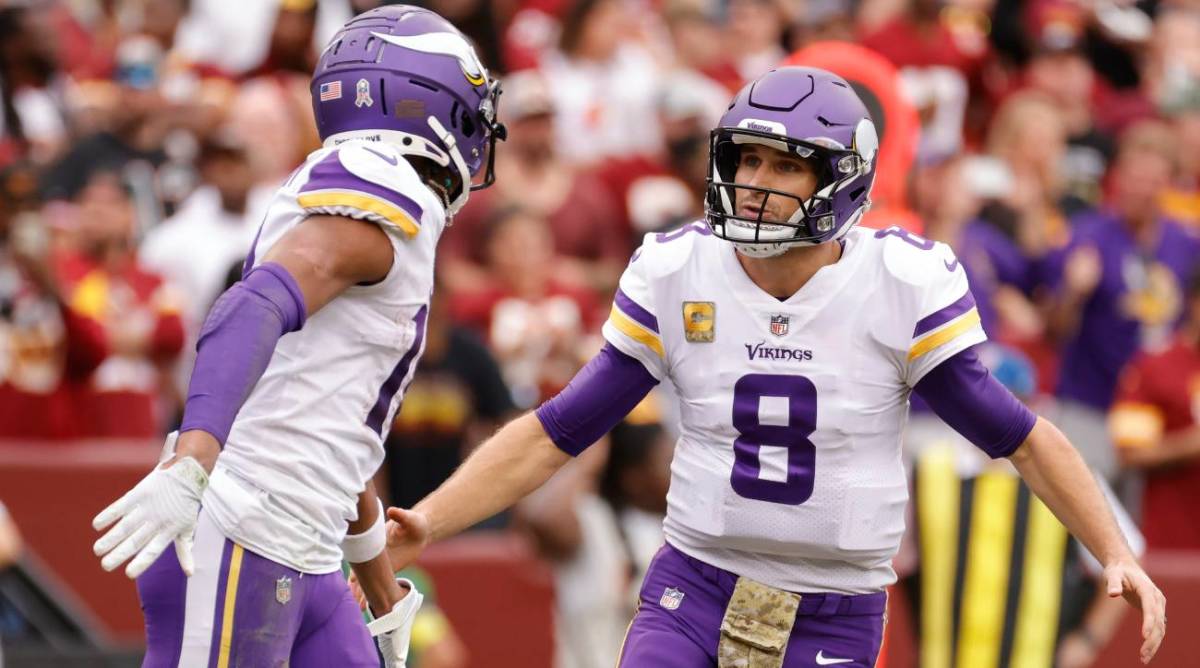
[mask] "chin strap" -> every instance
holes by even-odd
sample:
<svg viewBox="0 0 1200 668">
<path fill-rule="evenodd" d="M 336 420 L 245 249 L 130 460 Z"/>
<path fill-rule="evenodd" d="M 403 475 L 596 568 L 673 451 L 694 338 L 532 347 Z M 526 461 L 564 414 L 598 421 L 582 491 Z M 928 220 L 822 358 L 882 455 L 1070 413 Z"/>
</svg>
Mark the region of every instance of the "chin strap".
<svg viewBox="0 0 1200 668">
<path fill-rule="evenodd" d="M 459 211 L 466 202 L 469 195 L 471 184 L 471 177 L 466 165 L 457 147 L 456 140 L 434 116 L 429 116 L 427 122 L 436 135 L 444 145 L 450 161 L 460 177 L 460 190 L 458 195 L 448 206 L 448 215 L 452 217 Z"/>
</svg>

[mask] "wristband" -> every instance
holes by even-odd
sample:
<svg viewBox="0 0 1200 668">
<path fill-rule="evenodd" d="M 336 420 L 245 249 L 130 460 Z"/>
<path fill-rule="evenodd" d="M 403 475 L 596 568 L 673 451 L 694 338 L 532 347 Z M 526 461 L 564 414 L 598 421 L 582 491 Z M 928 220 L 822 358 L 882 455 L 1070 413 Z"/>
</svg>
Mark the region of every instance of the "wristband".
<svg viewBox="0 0 1200 668">
<path fill-rule="evenodd" d="M 346 536 L 341 545 L 344 557 L 351 564 L 363 563 L 369 561 L 382 553 L 386 545 L 385 513 L 381 501 L 377 500 L 379 511 L 375 523 L 362 533 Z"/>
</svg>

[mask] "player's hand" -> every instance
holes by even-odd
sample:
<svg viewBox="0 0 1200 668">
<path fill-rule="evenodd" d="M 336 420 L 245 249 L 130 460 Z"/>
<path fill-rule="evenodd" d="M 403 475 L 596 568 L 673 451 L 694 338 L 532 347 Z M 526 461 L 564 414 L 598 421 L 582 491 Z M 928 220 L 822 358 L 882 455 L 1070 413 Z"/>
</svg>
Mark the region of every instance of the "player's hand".
<svg viewBox="0 0 1200 668">
<path fill-rule="evenodd" d="M 195 571 L 191 548 L 202 495 L 208 484 L 208 476 L 204 468 L 192 457 L 183 457 L 157 467 L 131 490 L 96 516 L 93 521 L 94 528 L 99 531 L 116 522 L 115 526 L 94 543 L 94 553 L 102 558 L 101 566 L 110 571 L 134 556 L 125 571 L 128 578 L 135 579 L 158 558 L 167 545 L 174 541 L 179 562 L 183 571 L 189 576 Z"/>
<path fill-rule="evenodd" d="M 410 642 L 413 623 L 423 600 L 423 596 L 411 581 L 403 578 L 395 580 L 398 585 L 408 590 L 405 596 L 395 603 L 389 612 L 369 623 L 368 628 L 371 636 L 375 638 L 386 668 L 405 668 Z"/>
<path fill-rule="evenodd" d="M 392 567 L 396 570 L 402 569 L 414 562 L 429 542 L 431 535 L 430 526 L 425 514 L 415 511 L 392 507 L 387 509 L 387 550 Z"/>
<path fill-rule="evenodd" d="M 1143 663 L 1149 663 L 1156 653 L 1164 638 L 1166 631 L 1166 602 L 1165 597 L 1140 566 L 1128 561 L 1119 561 L 1107 566 L 1104 571 L 1107 595 L 1111 597 L 1123 596 L 1132 606 L 1142 611 L 1143 616 L 1142 629 L 1143 644 L 1139 655 Z"/>
</svg>

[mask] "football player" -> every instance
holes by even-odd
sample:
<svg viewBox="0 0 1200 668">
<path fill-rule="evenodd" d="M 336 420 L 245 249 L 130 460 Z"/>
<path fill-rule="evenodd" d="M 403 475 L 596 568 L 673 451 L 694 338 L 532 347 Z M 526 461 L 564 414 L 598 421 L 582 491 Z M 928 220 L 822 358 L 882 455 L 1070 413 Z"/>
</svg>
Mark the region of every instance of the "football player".
<svg viewBox="0 0 1200 668">
<path fill-rule="evenodd" d="M 131 558 L 125 574 L 137 581 L 147 626 L 146 666 L 378 666 L 374 635 L 389 666 L 404 665 L 410 626 L 421 596 L 397 583 L 387 559 L 382 508 L 369 482 L 384 457 L 383 440 L 422 351 L 436 242 L 472 190 L 491 184 L 494 143 L 505 134 L 494 118 L 499 89 L 464 36 L 447 21 L 428 10 L 399 4 L 365 12 L 344 25 L 321 55 L 311 83 L 313 109 L 324 147 L 312 153 L 277 192 L 245 263 L 242 280 L 218 299 L 204 324 L 179 436 L 169 436 L 163 463 L 93 521 L 98 530 L 116 523 L 94 546 L 107 571 Z M 365 586 L 375 621 L 366 628 L 339 568 L 345 557 Z"/>
<path fill-rule="evenodd" d="M 445 484 L 410 511 L 389 508 L 389 553 L 396 564 L 408 563 L 429 541 L 447 537 L 515 502 L 617 423 L 657 382 L 669 381 L 679 396 L 682 433 L 675 449 L 665 525 L 666 542 L 649 569 L 620 660 L 625 667 L 874 665 L 882 639 L 887 586 L 896 579 L 890 564 L 903 533 L 907 491 L 899 444 L 911 392 L 916 391 L 952 426 L 992 457 L 1008 457 L 1035 492 L 1105 565 L 1105 590 L 1143 609 L 1141 660 L 1151 659 L 1165 634 L 1165 599 L 1133 558 L 1095 482 L 1074 449 L 1054 426 L 1032 413 L 989 375 L 972 348 L 985 339 L 963 269 L 949 248 L 894 228 L 878 232 L 854 227 L 868 207 L 879 136 L 863 103 L 843 79 L 819 69 L 786 67 L 769 72 L 740 91 L 712 134 L 705 221 L 647 238 L 624 272 L 604 334 L 607 344 L 557 397 L 512 422 L 481 446 Z"/>
</svg>

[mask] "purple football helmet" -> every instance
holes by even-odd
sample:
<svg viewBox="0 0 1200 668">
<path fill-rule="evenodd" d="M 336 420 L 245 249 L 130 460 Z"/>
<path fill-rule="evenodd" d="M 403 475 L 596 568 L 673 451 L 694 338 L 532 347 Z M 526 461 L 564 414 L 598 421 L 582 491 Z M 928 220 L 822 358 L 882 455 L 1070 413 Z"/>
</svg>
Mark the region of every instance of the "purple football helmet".
<svg viewBox="0 0 1200 668">
<path fill-rule="evenodd" d="M 448 210 L 452 216 L 465 202 L 470 191 L 487 187 L 494 181 L 494 144 L 507 136 L 504 127 L 496 121 L 496 107 L 501 88 L 482 65 L 469 41 L 449 22 L 430 10 L 407 5 L 391 5 L 364 12 L 346 23 L 322 52 L 311 81 L 311 96 L 319 134 L 327 147 L 354 138 L 394 143 L 404 154 L 425 158 L 447 169 L 454 178 L 446 185 Z"/>
<path fill-rule="evenodd" d="M 875 125 L 862 101 L 846 81 L 828 71 L 806 67 L 778 67 L 741 89 L 711 134 L 706 199 L 706 218 L 715 236 L 735 242 L 744 253 L 763 256 L 779 254 L 792 245 L 814 245 L 841 238 L 859 221 L 870 205 L 869 193 L 874 180 L 874 162 L 879 143 Z M 736 196 L 738 189 L 765 193 L 765 197 L 783 197 L 799 200 L 795 194 L 734 182 L 743 143 L 761 145 L 816 161 L 818 181 L 815 193 L 786 221 L 762 221 L 763 207 L 755 218 L 738 215 Z"/>
</svg>

